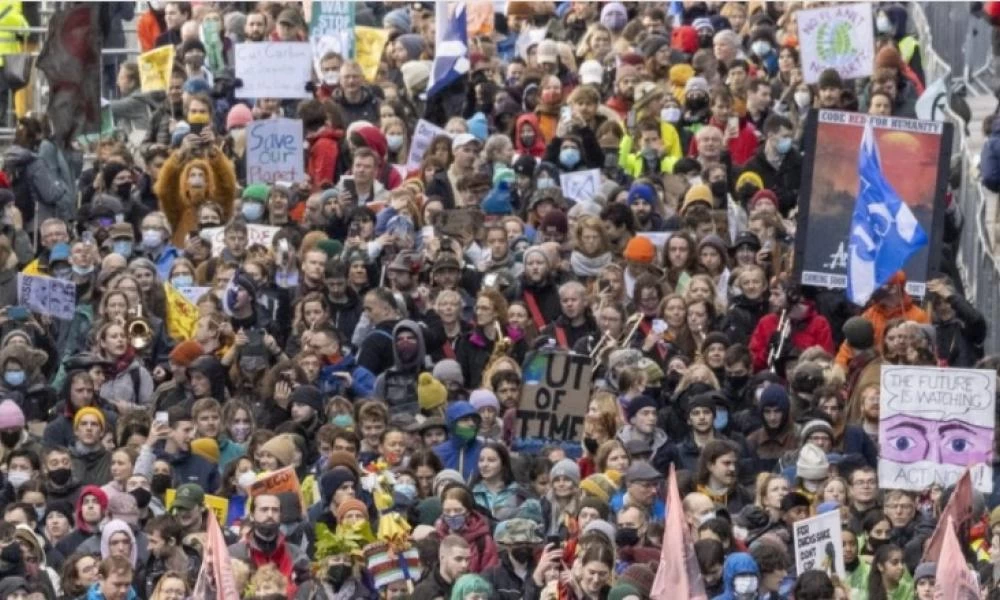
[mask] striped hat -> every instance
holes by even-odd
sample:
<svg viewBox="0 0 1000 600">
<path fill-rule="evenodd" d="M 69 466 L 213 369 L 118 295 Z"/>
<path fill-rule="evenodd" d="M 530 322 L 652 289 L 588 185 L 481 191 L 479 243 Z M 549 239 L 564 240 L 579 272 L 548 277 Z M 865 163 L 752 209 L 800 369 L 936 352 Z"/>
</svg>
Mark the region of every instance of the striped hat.
<svg viewBox="0 0 1000 600">
<path fill-rule="evenodd" d="M 365 547 L 364 552 L 367 570 L 371 575 L 377 589 L 383 589 L 391 584 L 402 581 L 417 582 L 421 576 L 421 568 L 417 549 L 412 547 L 402 552 L 394 552 L 386 542 L 375 542 Z"/>
</svg>

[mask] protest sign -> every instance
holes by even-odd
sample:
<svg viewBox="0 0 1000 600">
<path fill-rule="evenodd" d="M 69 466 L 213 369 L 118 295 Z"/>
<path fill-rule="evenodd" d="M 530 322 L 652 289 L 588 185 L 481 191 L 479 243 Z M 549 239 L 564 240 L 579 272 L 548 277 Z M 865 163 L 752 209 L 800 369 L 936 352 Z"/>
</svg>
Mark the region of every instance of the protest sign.
<svg viewBox="0 0 1000 600">
<path fill-rule="evenodd" d="M 354 58 L 355 3 L 347 0 L 321 1 L 311 3 L 310 28 L 310 42 L 312 49 L 314 68 L 317 76 L 321 76 L 320 62 L 327 53 L 336 53 L 345 58 Z"/>
<path fill-rule="evenodd" d="M 588 409 L 591 387 L 592 363 L 588 356 L 566 352 L 538 353 L 528 356 L 524 366 L 524 383 L 517 413 L 518 424 L 515 428 L 515 435 L 521 438 L 536 438 L 557 441 L 578 441 L 583 434 L 583 423 Z"/>
<path fill-rule="evenodd" d="M 494 3 L 490 0 L 473 0 L 466 3 L 467 35 L 470 40 L 478 36 L 491 36 L 494 32 Z"/>
<path fill-rule="evenodd" d="M 871 5 L 864 3 L 852 4 L 837 4 L 827 7 L 802 10 L 798 11 L 798 36 L 803 76 L 806 84 L 816 84 L 823 70 L 830 68 L 835 69 L 844 80 L 868 77 L 873 73 L 875 50 Z"/>
<path fill-rule="evenodd" d="M 204 499 L 205 505 L 216 517 L 220 525 L 225 526 L 227 522 L 229 503 L 228 499 L 213 495 L 205 494 Z M 164 502 L 165 506 L 168 510 L 172 507 L 176 494 L 176 490 L 172 488 L 168 488 L 164 494 Z"/>
<path fill-rule="evenodd" d="M 882 365 L 881 376 L 879 436 L 880 455 L 878 469 L 880 488 L 922 491 L 936 483 L 944 487 L 952 486 L 969 466 L 974 489 L 989 494 L 993 488 L 992 448 L 993 443 L 996 372 L 989 370 L 928 367 L 900 365 Z"/>
<path fill-rule="evenodd" d="M 408 170 L 413 170 L 418 169 L 423 158 L 429 148 L 433 138 L 439 135 L 447 135 L 444 129 L 421 118 L 417 123 L 411 142 L 406 166 Z"/>
<path fill-rule="evenodd" d="M 305 85 L 311 80 L 312 70 L 312 55 L 310 42 L 256 42 L 235 44 L 235 76 L 244 83 L 237 91 L 237 97 L 246 99 L 269 98 L 310 98 L 310 94 Z"/>
<path fill-rule="evenodd" d="M 281 228 L 273 226 L 254 224 L 248 224 L 248 247 L 257 244 L 270 248 L 272 240 L 275 235 Z M 211 242 L 212 256 L 220 256 L 224 248 L 224 227 L 203 228 L 202 235 Z"/>
<path fill-rule="evenodd" d="M 17 298 L 19 306 L 24 306 L 33 312 L 63 320 L 73 320 L 76 305 L 76 285 L 70 281 L 65 281 L 45 276 L 37 276 L 18 273 L 17 278 Z"/>
<path fill-rule="evenodd" d="M 48 29 L 43 46 L 35 63 L 35 68 L 44 73 L 48 86 L 48 99 L 46 111 L 51 128 L 52 139 L 61 140 L 103 132 L 101 89 L 101 43 L 102 38 L 101 13 L 102 7 L 97 3 L 80 3 L 74 6 L 56 11 L 48 20 Z"/>
<path fill-rule="evenodd" d="M 354 28 L 355 36 L 355 46 L 356 60 L 361 67 L 366 80 L 371 82 L 375 81 L 383 52 L 389 36 L 389 32 L 383 29 L 363 26 L 358 26 Z"/>
<path fill-rule="evenodd" d="M 839 510 L 833 510 L 793 524 L 796 567 L 799 574 L 809 570 L 821 570 L 830 575 L 836 574 L 841 578 L 845 578 L 845 572 L 840 515 Z"/>
<path fill-rule="evenodd" d="M 168 282 L 163 284 L 165 294 L 166 306 L 165 322 L 168 334 L 174 341 L 184 341 L 193 338 L 198 321 L 199 313 L 195 301 L 190 300 L 182 294 Z"/>
<path fill-rule="evenodd" d="M 437 237 L 448 236 L 464 240 L 468 237 L 474 235 L 483 222 L 483 215 L 479 210 L 459 209 L 447 209 L 434 214 L 431 222 Z"/>
<path fill-rule="evenodd" d="M 846 288 L 848 248 L 851 237 L 851 222 L 859 187 L 858 163 L 860 144 L 866 122 L 871 121 L 883 176 L 899 197 L 909 208 L 931 242 L 911 256 L 903 269 L 907 276 L 907 292 L 922 297 L 929 274 L 930 257 L 939 257 L 953 129 L 952 124 L 836 111 L 820 110 L 811 112 L 805 129 L 802 186 L 799 192 L 794 261 L 797 281 L 805 285 L 829 288 Z M 884 229 L 894 225 L 894 217 L 889 214 L 879 227 Z"/>
<path fill-rule="evenodd" d="M 249 492 L 251 498 L 264 494 L 271 494 L 275 495 L 285 493 L 294 493 L 299 497 L 300 503 L 303 513 L 305 513 L 306 507 L 302 497 L 300 483 L 293 467 L 289 466 L 266 474 L 251 485 Z"/>
<path fill-rule="evenodd" d="M 277 118 L 251 121 L 247 127 L 246 150 L 246 176 L 248 184 L 261 183 L 272 184 L 279 181 L 300 182 L 305 180 L 304 166 L 303 131 L 302 121 L 298 119 Z"/>
<path fill-rule="evenodd" d="M 652 587 L 651 598 L 665 598 L 670 596 L 692 600 L 708 600 L 694 547 L 690 528 L 685 521 L 683 506 L 678 487 L 675 465 L 670 465 L 666 505 L 666 521 L 660 558 Z"/>
<path fill-rule="evenodd" d="M 173 45 L 166 45 L 142 54 L 138 58 L 138 65 L 140 73 L 140 86 L 142 92 L 163 91 L 167 89 L 174 62 L 175 51 Z"/>
<path fill-rule="evenodd" d="M 560 174 L 560 183 L 562 192 L 565 197 L 579 202 L 591 200 L 600 188 L 601 180 L 600 169 L 591 169 L 587 170 Z"/>
<path fill-rule="evenodd" d="M 207 527 L 205 549 L 203 559 L 195 583 L 192 598 L 215 598 L 219 600 L 238 600 L 240 595 L 235 582 L 230 555 L 220 524 L 209 520 Z"/>
</svg>

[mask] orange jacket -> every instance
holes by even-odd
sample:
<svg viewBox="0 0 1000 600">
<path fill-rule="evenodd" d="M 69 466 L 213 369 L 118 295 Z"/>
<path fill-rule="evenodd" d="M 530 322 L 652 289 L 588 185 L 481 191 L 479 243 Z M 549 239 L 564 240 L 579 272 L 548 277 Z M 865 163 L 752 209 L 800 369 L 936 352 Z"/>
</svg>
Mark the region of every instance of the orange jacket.
<svg viewBox="0 0 1000 600">
<path fill-rule="evenodd" d="M 138 38 L 142 52 L 146 52 L 155 48 L 156 39 L 161 35 L 162 31 L 160 26 L 152 10 L 148 10 L 139 17 L 136 27 Z"/>
<path fill-rule="evenodd" d="M 923 324 L 930 324 L 930 319 L 926 312 L 912 301 L 909 295 L 903 290 L 901 305 L 894 310 L 886 310 L 880 303 L 874 303 L 862 313 L 862 317 L 866 319 L 873 325 L 874 333 L 874 346 L 881 351 L 885 328 L 889 321 L 898 318 L 917 322 Z M 845 342 L 840 346 L 835 360 L 836 364 L 840 365 L 846 370 L 849 362 L 853 355 L 853 349 Z M 889 284 L 901 285 L 905 290 L 905 277 L 898 273 L 890 280 Z"/>
</svg>

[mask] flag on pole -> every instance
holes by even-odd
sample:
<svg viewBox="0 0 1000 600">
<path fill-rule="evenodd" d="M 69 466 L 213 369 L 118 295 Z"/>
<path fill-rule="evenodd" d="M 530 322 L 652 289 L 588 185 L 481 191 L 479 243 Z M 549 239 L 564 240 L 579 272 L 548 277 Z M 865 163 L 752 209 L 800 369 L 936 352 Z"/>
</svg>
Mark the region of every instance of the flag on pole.
<svg viewBox="0 0 1000 600">
<path fill-rule="evenodd" d="M 435 56 L 431 71 L 430 84 L 425 95 L 430 98 L 464 75 L 469 71 L 467 21 L 466 7 L 465 2 L 436 2 L 435 6 L 436 28 Z"/>
<path fill-rule="evenodd" d="M 850 300 L 855 304 L 864 305 L 876 289 L 882 285 L 896 272 L 902 268 L 910 257 L 928 243 L 928 236 L 909 208 L 900 198 L 883 174 L 873 128 L 870 119 L 866 122 L 859 153 L 858 173 L 859 177 L 859 189 L 852 217 L 849 240 L 847 293 Z"/>
<path fill-rule="evenodd" d="M 206 534 L 205 552 L 191 598 L 197 600 L 204 600 L 208 598 L 219 600 L 239 600 L 240 596 L 234 580 L 229 552 L 219 524 L 216 518 L 209 518 Z"/>
<path fill-rule="evenodd" d="M 927 545 L 921 562 L 935 562 L 939 560 L 948 530 L 953 532 L 952 523 L 960 527 L 965 525 L 972 516 L 972 501 L 973 488 L 970 469 L 966 469 L 958 481 L 946 505 L 939 516 L 936 526 Z"/>
<path fill-rule="evenodd" d="M 675 469 L 671 465 L 668 485 L 666 522 L 660 559 L 652 589 L 651 598 L 672 598 L 696 600 L 708 600 L 688 527 L 685 521 L 682 503 L 677 484 Z"/>
<path fill-rule="evenodd" d="M 969 569 L 960 545 L 954 530 L 954 523 L 949 515 L 946 520 L 940 522 L 944 527 L 944 532 L 941 553 L 936 565 L 934 599 L 939 600 L 962 600 L 980 597 L 980 587 L 976 574 Z"/>
</svg>

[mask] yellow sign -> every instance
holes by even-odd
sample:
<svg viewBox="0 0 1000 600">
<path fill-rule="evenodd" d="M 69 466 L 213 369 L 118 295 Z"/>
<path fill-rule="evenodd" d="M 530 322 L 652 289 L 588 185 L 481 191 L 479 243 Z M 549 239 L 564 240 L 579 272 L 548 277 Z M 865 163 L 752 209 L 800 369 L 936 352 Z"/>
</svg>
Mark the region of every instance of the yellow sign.
<svg viewBox="0 0 1000 600">
<path fill-rule="evenodd" d="M 388 31 L 378 28 L 363 26 L 356 26 L 355 35 L 356 60 L 363 69 L 363 73 L 367 81 L 374 82 L 377 74 L 383 52 L 389 36 Z"/>
<path fill-rule="evenodd" d="M 168 87 L 174 61 L 175 54 L 173 45 L 167 45 L 142 54 L 138 58 L 138 65 L 140 73 L 141 92 L 160 91 L 165 91 Z"/>
<path fill-rule="evenodd" d="M 228 508 L 229 504 L 228 499 L 212 495 L 205 494 L 204 499 L 204 504 L 216 517 L 220 526 L 225 527 L 228 516 Z M 165 505 L 168 510 L 172 507 L 176 494 L 176 489 L 170 488 L 165 491 L 164 498 Z"/>
<path fill-rule="evenodd" d="M 194 336 L 199 316 L 198 307 L 169 283 L 163 283 L 166 297 L 166 325 L 168 334 L 176 341 L 185 341 L 190 339 Z"/>
</svg>

